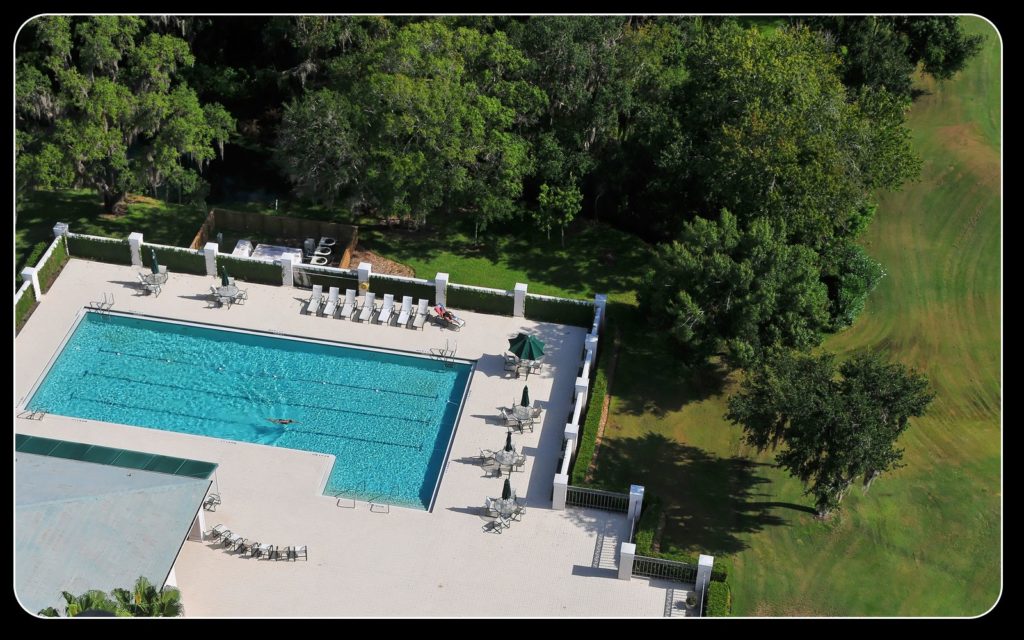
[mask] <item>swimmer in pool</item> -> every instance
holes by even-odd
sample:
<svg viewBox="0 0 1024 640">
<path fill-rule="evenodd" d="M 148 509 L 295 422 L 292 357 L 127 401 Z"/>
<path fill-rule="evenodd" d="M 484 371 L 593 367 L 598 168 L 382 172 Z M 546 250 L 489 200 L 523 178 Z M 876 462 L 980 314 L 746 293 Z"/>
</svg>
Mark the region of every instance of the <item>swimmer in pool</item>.
<svg viewBox="0 0 1024 640">
<path fill-rule="evenodd" d="M 267 418 L 270 422 L 281 425 L 285 425 L 294 423 L 298 422 L 292 419 Z"/>
</svg>

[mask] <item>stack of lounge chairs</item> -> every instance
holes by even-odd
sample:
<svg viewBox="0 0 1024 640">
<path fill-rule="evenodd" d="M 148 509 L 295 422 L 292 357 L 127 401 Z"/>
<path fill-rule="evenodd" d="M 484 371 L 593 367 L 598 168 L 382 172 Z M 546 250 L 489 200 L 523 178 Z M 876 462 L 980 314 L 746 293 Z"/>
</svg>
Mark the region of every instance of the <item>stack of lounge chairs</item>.
<svg viewBox="0 0 1024 640">
<path fill-rule="evenodd" d="M 429 299 L 420 298 L 415 306 L 413 296 L 403 296 L 400 307 L 396 308 L 395 295 L 388 293 L 383 295 L 380 306 L 377 306 L 377 298 L 375 292 L 367 292 L 360 303 L 355 289 L 346 289 L 344 299 L 340 295 L 340 287 L 331 287 L 325 298 L 322 285 L 313 285 L 310 297 L 305 302 L 303 312 L 309 315 L 339 318 L 369 323 L 385 324 L 423 330 L 429 315 Z"/>
</svg>

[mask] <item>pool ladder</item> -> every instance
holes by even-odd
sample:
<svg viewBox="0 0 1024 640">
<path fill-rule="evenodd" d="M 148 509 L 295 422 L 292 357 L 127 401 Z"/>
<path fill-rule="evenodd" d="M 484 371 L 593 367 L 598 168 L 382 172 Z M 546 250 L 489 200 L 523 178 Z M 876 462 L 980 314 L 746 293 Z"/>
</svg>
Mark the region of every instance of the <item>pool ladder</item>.
<svg viewBox="0 0 1024 640">
<path fill-rule="evenodd" d="M 370 505 L 370 511 L 376 513 L 390 513 L 390 507 L 397 492 L 396 488 L 392 483 L 390 490 L 387 494 L 379 494 L 368 501 Z"/>
</svg>

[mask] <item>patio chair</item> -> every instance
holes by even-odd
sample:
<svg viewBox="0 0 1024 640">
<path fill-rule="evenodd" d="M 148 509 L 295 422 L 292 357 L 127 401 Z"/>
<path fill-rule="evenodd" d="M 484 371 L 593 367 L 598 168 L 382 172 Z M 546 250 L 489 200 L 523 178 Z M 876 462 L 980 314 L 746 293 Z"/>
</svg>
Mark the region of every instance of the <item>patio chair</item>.
<svg viewBox="0 0 1024 640">
<path fill-rule="evenodd" d="M 407 326 L 412 310 L 412 296 L 403 296 L 402 307 L 396 323 L 397 326 Z"/>
<path fill-rule="evenodd" d="M 250 557 L 259 558 L 259 550 L 262 545 L 259 541 L 253 541 L 248 544 L 243 546 L 242 551 L 243 555 L 247 555 Z"/>
<path fill-rule="evenodd" d="M 514 520 L 521 521 L 522 517 L 525 513 L 525 507 L 517 502 L 515 508 L 511 515 L 511 519 Z"/>
<path fill-rule="evenodd" d="M 306 305 L 306 314 L 309 314 L 311 311 L 318 312 L 323 303 L 323 292 L 322 285 L 313 285 L 311 294 Z"/>
<path fill-rule="evenodd" d="M 485 461 L 493 458 L 495 454 L 494 450 L 486 449 L 481 449 L 479 457 L 481 461 Z"/>
<path fill-rule="evenodd" d="M 216 506 L 222 503 L 219 494 L 215 493 L 209 493 L 201 506 L 208 511 L 216 511 Z"/>
<path fill-rule="evenodd" d="M 495 519 L 484 524 L 482 528 L 483 532 L 488 532 L 501 534 L 503 529 L 505 528 L 504 523 L 498 519 Z"/>
<path fill-rule="evenodd" d="M 371 292 L 367 292 L 364 298 L 358 319 L 359 322 L 369 321 L 370 318 L 375 309 L 375 293 Z"/>
<path fill-rule="evenodd" d="M 268 560 L 277 556 L 277 550 L 275 546 L 270 544 L 260 544 L 255 549 L 255 556 L 258 558 L 262 557 Z"/>
<path fill-rule="evenodd" d="M 224 534 L 230 532 L 225 525 L 221 524 L 217 524 L 211 529 L 205 532 L 204 531 L 204 536 L 209 538 L 215 540 L 220 537 Z"/>
<path fill-rule="evenodd" d="M 234 303 L 241 303 L 248 299 L 247 290 L 243 289 L 239 289 L 235 295 L 232 301 Z"/>
<path fill-rule="evenodd" d="M 519 366 L 519 358 L 513 354 L 506 353 L 504 356 L 504 371 L 512 372 L 516 372 Z"/>
<path fill-rule="evenodd" d="M 286 547 L 286 558 L 292 560 L 297 560 L 301 556 L 304 560 L 308 561 L 308 550 L 306 545 L 297 547 L 293 546 Z"/>
<path fill-rule="evenodd" d="M 488 515 L 493 516 L 497 516 L 498 512 L 496 504 L 496 499 L 488 497 L 485 500 L 485 510 Z"/>
<path fill-rule="evenodd" d="M 330 287 L 328 299 L 322 310 L 322 315 L 327 316 L 333 316 L 338 304 L 339 292 L 340 291 L 339 287 L 333 286 L 335 287 Z"/>
<path fill-rule="evenodd" d="M 383 302 L 377 317 L 378 324 L 389 324 L 392 315 L 394 310 L 394 295 L 389 293 L 383 295 Z"/>
<path fill-rule="evenodd" d="M 512 466 L 512 471 L 524 471 L 524 467 L 526 459 L 526 454 L 519 454 L 514 460 Z"/>
<path fill-rule="evenodd" d="M 349 320 L 354 313 L 355 307 L 356 291 L 352 289 L 347 289 L 344 303 L 338 316 Z"/>
<path fill-rule="evenodd" d="M 428 316 L 429 303 L 428 299 L 419 299 L 418 306 L 412 325 L 415 328 L 422 330 Z"/>
<path fill-rule="evenodd" d="M 221 538 L 223 547 L 230 549 L 237 546 L 240 543 L 244 541 L 244 538 L 238 534 L 228 531 Z"/>
</svg>

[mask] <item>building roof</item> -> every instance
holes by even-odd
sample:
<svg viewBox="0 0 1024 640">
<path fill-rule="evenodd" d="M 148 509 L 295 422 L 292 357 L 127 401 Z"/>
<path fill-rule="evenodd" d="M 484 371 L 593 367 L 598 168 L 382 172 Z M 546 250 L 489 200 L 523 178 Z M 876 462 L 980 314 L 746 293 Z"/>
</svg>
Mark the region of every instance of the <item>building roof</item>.
<svg viewBox="0 0 1024 640">
<path fill-rule="evenodd" d="M 37 454 L 19 450 L 16 455 L 16 516 L 15 591 L 20 602 L 31 614 L 51 605 L 62 611 L 65 604 L 59 593 L 65 590 L 77 595 L 91 589 L 130 588 L 139 576 L 146 576 L 154 585 L 162 585 L 175 560 L 211 483 L 208 477 L 196 477 Z M 153 455 L 126 451 L 126 459 L 137 460 Z M 65 449 L 82 448 L 81 443 L 67 443 Z"/>
</svg>

